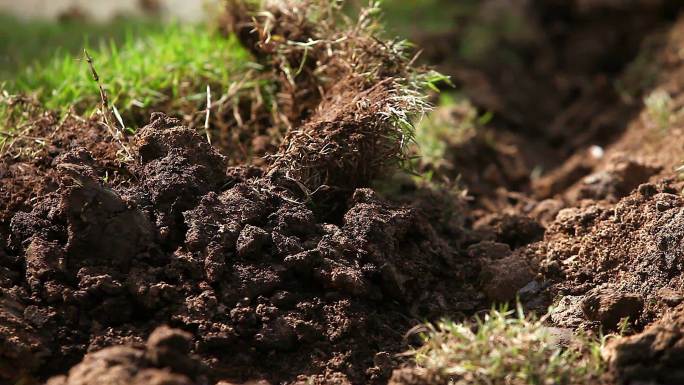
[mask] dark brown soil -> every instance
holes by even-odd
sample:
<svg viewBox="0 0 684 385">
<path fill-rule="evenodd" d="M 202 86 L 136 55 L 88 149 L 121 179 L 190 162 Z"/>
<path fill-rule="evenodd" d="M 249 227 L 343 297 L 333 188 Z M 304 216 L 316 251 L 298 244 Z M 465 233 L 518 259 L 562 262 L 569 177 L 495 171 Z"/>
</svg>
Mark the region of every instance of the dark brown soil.
<svg viewBox="0 0 684 385">
<path fill-rule="evenodd" d="M 131 139 L 133 155 L 139 162 L 118 185 L 101 180 L 108 163 L 95 158 L 76 140 L 55 153 L 49 171 L 33 165 L 33 178 L 11 195 L 31 194 L 48 180 L 55 185 L 30 203 L 4 208 L 3 216 L 10 219 L 2 263 L 4 272 L 2 317 L 7 320 L 2 336 L 20 341 L 9 345 L 4 355 L 21 374 L 43 379 L 79 362 L 84 353 L 117 344 L 140 344 L 156 326 L 166 323 L 193 333 L 192 351 L 202 359 L 210 379 L 256 379 L 292 383 L 301 375 L 318 375 L 316 383 L 331 375 L 356 384 L 383 382 L 394 363 L 381 361 L 406 348 L 404 333 L 421 320 L 449 314 L 468 313 L 484 306 L 485 299 L 475 290 L 479 261 L 459 252 L 465 236 L 461 228 L 450 228 L 453 239 L 440 236 L 419 209 L 389 204 L 367 189 L 356 190 L 340 223 L 322 223 L 306 205 L 295 202 L 267 179 L 246 177 L 250 170 L 226 169 L 224 159 L 195 132 L 160 114 Z M 520 236 L 508 239 L 514 246 L 532 240 L 522 226 Z M 16 372 L 5 374 L 5 379 L 16 379 Z M 86 124 L 82 131 L 99 129 Z M 137 355 L 128 351 L 115 354 Z"/>
<path fill-rule="evenodd" d="M 441 177 L 459 179 L 469 195 L 407 182 L 387 198 L 367 186 L 391 169 L 377 159 L 396 155 L 396 148 L 386 145 L 376 106 L 391 95 L 391 87 L 368 85 L 346 72 L 338 82 L 318 84 L 312 69 L 278 96 L 291 101 L 285 113 L 290 128 L 278 150 L 265 137 L 259 153 L 275 152 L 275 158 L 249 166 L 242 164 L 244 154 L 213 148 L 200 134 L 163 114 L 153 114 L 148 125 L 119 143 L 96 121 L 71 117 L 63 121 L 46 114 L 0 163 L 0 383 L 68 385 L 83 384 L 385 384 L 396 367 L 412 365 L 400 354 L 416 343 L 406 333 L 425 320 L 467 318 L 497 303 L 519 300 L 530 310 L 545 311 L 548 305 L 556 305 L 549 321 L 557 327 L 617 330 L 628 318 L 626 333 L 640 333 L 612 343 L 610 365 L 616 383 L 647 381 L 666 384 L 681 382 L 680 322 L 684 302 L 683 281 L 684 198 L 674 169 L 683 161 L 682 117 L 676 113 L 684 105 L 681 46 L 684 36 L 684 20 L 671 25 L 678 4 L 670 2 L 580 1 L 532 2 L 516 10 L 537 32 L 532 40 L 506 43 L 524 60 L 516 65 L 493 60 L 483 65 L 429 50 L 426 55 L 451 75 L 481 110 L 495 111 L 494 121 L 447 149 L 447 167 L 421 164 Z M 672 119 L 664 130 L 638 101 L 657 87 L 672 95 Z M 251 35 L 244 36 L 257 55 L 269 54 Z M 288 28 L 277 33 L 299 38 L 315 32 Z M 641 82 L 654 65 L 659 71 L 647 84 Z M 653 66 L 639 67 L 641 54 Z M 616 81 L 630 92 L 615 91 Z"/>
</svg>

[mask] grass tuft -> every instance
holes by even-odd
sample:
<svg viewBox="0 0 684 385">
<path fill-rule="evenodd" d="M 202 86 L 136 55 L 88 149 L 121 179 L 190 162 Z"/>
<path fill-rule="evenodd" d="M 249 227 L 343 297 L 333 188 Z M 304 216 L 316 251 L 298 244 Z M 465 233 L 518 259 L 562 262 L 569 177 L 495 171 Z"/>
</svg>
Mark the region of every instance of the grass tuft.
<svg viewBox="0 0 684 385">
<path fill-rule="evenodd" d="M 277 153 L 273 155 L 269 174 L 296 181 L 308 198 L 317 192 L 324 195 L 346 194 L 399 165 L 409 164 L 408 148 L 415 138 L 414 118 L 431 108 L 426 98 L 427 90 L 446 80 L 442 75 L 415 67 L 410 44 L 402 39 L 386 39 L 384 26 L 380 21 L 380 3 L 372 0 L 369 6 L 360 10 L 356 18 L 346 18 L 339 2 L 332 0 L 309 0 L 300 2 L 292 0 L 272 0 L 256 14 L 250 27 L 253 51 L 268 58 L 280 88 L 278 105 L 282 107 L 290 126 Z"/>
<path fill-rule="evenodd" d="M 542 321 L 533 317 L 525 317 L 519 308 L 517 314 L 504 310 L 493 310 L 483 318 L 471 323 L 458 323 L 447 321 L 427 325 L 423 333 L 424 346 L 409 353 L 415 360 L 418 367 L 410 370 L 412 381 L 402 381 L 397 374 L 395 384 L 410 384 L 418 377 L 422 383 L 464 385 L 541 385 L 545 384 L 568 385 L 596 383 L 604 371 L 604 363 L 601 357 L 602 340 L 581 335 L 575 336 L 568 346 L 564 346 L 550 328 L 545 326 Z"/>
<path fill-rule="evenodd" d="M 157 33 L 163 29 L 163 24 L 157 21 L 140 18 L 119 18 L 105 24 L 77 20 L 65 21 L 23 20 L 13 16 L 0 13 L 0 78 L 0 82 L 13 79 L 26 68 L 37 63 L 47 63 L 57 56 L 80 55 L 84 47 L 89 47 L 97 46 L 101 41 L 121 43 L 129 36 L 142 36 L 149 34 Z"/>
</svg>

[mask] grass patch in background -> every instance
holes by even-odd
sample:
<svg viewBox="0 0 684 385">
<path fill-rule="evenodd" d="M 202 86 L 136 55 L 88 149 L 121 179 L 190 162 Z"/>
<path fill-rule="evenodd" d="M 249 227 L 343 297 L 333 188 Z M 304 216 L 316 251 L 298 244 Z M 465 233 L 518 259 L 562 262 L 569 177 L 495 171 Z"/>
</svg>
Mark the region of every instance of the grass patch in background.
<svg viewBox="0 0 684 385">
<path fill-rule="evenodd" d="M 129 32 L 120 46 L 113 40 L 93 48 L 88 48 L 111 103 L 117 107 L 125 118 L 137 121 L 152 107 L 179 112 L 188 111 L 188 103 L 200 110 L 206 99 L 206 88 L 209 84 L 217 94 L 223 93 L 233 80 L 239 79 L 250 66 L 252 58 L 234 37 L 226 38 L 202 25 L 191 26 L 173 23 L 139 37 Z M 38 62 L 22 71 L 7 86 L 10 92 L 32 94 L 48 109 L 60 111 L 74 107 L 78 113 L 86 114 L 98 107 L 99 99 L 97 89 L 82 53 L 76 54 L 58 54 L 44 63 Z"/>
<path fill-rule="evenodd" d="M 98 46 L 100 42 L 106 42 L 113 41 L 119 43 L 125 40 L 127 36 L 143 36 L 149 33 L 158 32 L 163 29 L 163 24 L 147 19 L 118 19 L 106 24 L 92 23 L 74 20 L 61 22 L 33 20 L 29 21 L 21 20 L 7 14 L 0 14 L 0 81 L 9 81 L 26 68 L 37 63 L 45 63 L 51 61 L 55 55 L 79 55 L 84 46 Z"/>
<path fill-rule="evenodd" d="M 520 308 L 517 313 L 504 310 L 493 310 L 482 319 L 472 323 L 459 323 L 443 321 L 435 325 L 428 325 L 424 337 L 424 346 L 410 353 L 418 366 L 416 373 L 431 383 L 462 385 L 469 384 L 512 385 L 531 385 L 536 384 L 575 385 L 596 383 L 605 370 L 601 356 L 602 340 L 576 334 L 566 346 L 542 321 L 532 317 L 524 317 Z"/>
</svg>

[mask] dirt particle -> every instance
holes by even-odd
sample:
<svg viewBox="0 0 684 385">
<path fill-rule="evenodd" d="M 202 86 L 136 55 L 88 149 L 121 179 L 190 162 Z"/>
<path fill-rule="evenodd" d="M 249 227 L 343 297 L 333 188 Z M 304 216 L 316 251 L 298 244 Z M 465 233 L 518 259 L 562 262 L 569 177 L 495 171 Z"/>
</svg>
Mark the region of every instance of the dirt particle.
<svg viewBox="0 0 684 385">
<path fill-rule="evenodd" d="M 476 244 L 472 245 L 467 248 L 468 257 L 475 258 L 501 259 L 509 255 L 511 252 L 510 246 L 508 244 L 489 241 L 483 241 Z"/>
<path fill-rule="evenodd" d="M 264 230 L 258 227 L 250 225 L 246 225 L 242 230 L 237 240 L 236 250 L 239 256 L 244 258 L 259 252 L 270 240 L 270 234 Z"/>
<path fill-rule="evenodd" d="M 194 385 L 199 383 L 183 373 L 174 372 L 178 365 L 178 359 L 185 356 L 184 361 L 189 361 L 186 350 L 189 337 L 185 333 L 166 328 L 154 332 L 147 344 L 147 349 L 122 346 L 111 347 L 86 355 L 81 363 L 72 368 L 67 375 L 53 378 L 48 383 L 52 385 L 81 385 L 90 384 L 113 385 L 120 384 L 143 385 L 151 384 L 182 385 Z"/>
<path fill-rule="evenodd" d="M 599 171 L 584 178 L 581 182 L 573 199 L 577 200 L 586 199 L 592 199 L 596 200 L 607 199 L 615 200 L 623 197 L 629 194 L 642 183 L 646 182 L 651 176 L 657 174 L 661 169 L 660 167 L 652 166 L 626 156 L 622 154 L 614 154 L 609 161 L 607 166 L 605 166 Z M 575 193 L 571 191 L 571 195 Z"/>
<path fill-rule="evenodd" d="M 162 368 L 165 367 L 171 368 L 177 372 L 189 375 L 195 375 L 198 371 L 199 367 L 198 363 L 189 357 L 192 339 L 192 335 L 181 330 L 170 328 L 166 326 L 161 326 L 154 330 L 147 340 L 145 357 L 153 366 Z"/>
<path fill-rule="evenodd" d="M 657 193 L 657 189 L 655 185 L 650 183 L 645 183 L 640 185 L 639 184 L 638 191 L 642 196 L 646 198 L 650 198 L 651 197 Z"/>
<path fill-rule="evenodd" d="M 609 329 L 615 328 L 622 319 L 627 317 L 633 319 L 639 316 L 643 308 L 643 299 L 640 295 L 634 294 L 618 293 L 610 289 L 598 289 L 585 296 L 581 303 L 581 307 L 584 314 L 589 320 L 599 322 L 605 327 Z"/>
</svg>

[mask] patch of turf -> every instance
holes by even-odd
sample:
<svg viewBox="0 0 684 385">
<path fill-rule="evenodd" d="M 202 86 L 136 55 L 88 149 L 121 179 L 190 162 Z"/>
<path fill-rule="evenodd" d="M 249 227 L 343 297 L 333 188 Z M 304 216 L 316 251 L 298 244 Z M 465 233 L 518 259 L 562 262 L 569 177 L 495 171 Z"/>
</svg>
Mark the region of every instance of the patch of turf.
<svg viewBox="0 0 684 385">
<path fill-rule="evenodd" d="M 151 108 L 186 113 L 204 108 L 207 84 L 218 95 L 222 95 L 232 83 L 252 67 L 250 54 L 232 37 L 227 38 L 217 33 L 210 32 L 206 26 L 170 24 L 138 38 L 132 31 L 128 33 L 120 45 L 114 40 L 91 47 L 85 46 L 94 60 L 95 67 L 111 102 L 130 123 L 137 124 L 147 117 L 147 113 Z M 19 73 L 15 79 L 6 85 L 10 93 L 32 94 L 49 110 L 64 111 L 72 107 L 80 114 L 88 114 L 99 106 L 99 93 L 82 52 L 75 54 L 59 54 L 44 62 L 38 62 Z"/>
</svg>

